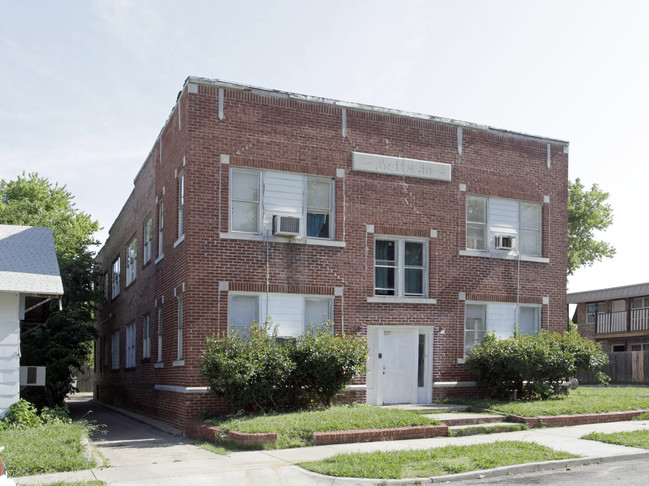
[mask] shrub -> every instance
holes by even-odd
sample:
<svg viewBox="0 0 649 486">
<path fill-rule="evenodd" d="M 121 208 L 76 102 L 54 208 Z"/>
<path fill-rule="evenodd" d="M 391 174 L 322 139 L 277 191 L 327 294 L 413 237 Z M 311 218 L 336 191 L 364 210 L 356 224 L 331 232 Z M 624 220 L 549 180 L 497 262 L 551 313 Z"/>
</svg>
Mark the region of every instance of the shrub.
<svg viewBox="0 0 649 486">
<path fill-rule="evenodd" d="M 291 408 L 303 408 L 313 405 L 322 405 L 329 406 L 334 397 L 343 390 L 353 377 L 365 372 L 368 350 L 366 342 L 354 336 L 346 335 L 334 336 L 331 322 L 327 326 L 312 327 L 299 337 L 289 348 L 289 354 L 295 365 L 289 384 L 289 395 L 294 399 Z"/>
<path fill-rule="evenodd" d="M 487 388 L 493 398 L 505 399 L 516 398 L 520 399 L 547 398 L 563 390 L 562 384 L 580 371 L 590 371 L 600 369 L 608 360 L 607 355 L 602 352 L 598 344 L 580 336 L 574 330 L 560 334 L 543 331 L 535 334 L 498 340 L 494 334 L 488 334 L 480 345 L 476 346 L 470 351 L 466 361 L 467 370 L 479 386 Z M 599 373 L 599 380 L 604 382 L 607 376 Z"/>
<path fill-rule="evenodd" d="M 363 340 L 350 336 L 334 336 L 330 328 L 311 329 L 298 338 L 278 343 L 276 329 L 267 321 L 263 326 L 253 322 L 246 333 L 235 332 L 229 336 L 222 334 L 208 338 L 199 365 L 200 373 L 207 378 L 214 393 L 244 411 L 294 410 L 322 404 L 328 405 L 335 396 L 358 374 L 364 372 L 367 355 L 367 345 Z"/>
<path fill-rule="evenodd" d="M 10 405 L 6 414 L 2 422 L 4 428 L 10 428 L 23 429 L 35 426 L 41 424 L 41 419 L 38 414 L 36 407 L 29 402 L 21 398 L 20 400 Z"/>
<path fill-rule="evenodd" d="M 208 338 L 199 365 L 200 373 L 208 379 L 212 391 L 218 396 L 222 397 L 240 409 L 245 411 L 280 409 L 285 408 L 286 395 L 285 397 L 286 382 L 295 365 L 289 358 L 287 349 L 277 341 L 277 333 L 270 323 L 259 324 L 253 322 L 245 334 L 235 330 L 230 336 L 222 334 Z"/>
</svg>

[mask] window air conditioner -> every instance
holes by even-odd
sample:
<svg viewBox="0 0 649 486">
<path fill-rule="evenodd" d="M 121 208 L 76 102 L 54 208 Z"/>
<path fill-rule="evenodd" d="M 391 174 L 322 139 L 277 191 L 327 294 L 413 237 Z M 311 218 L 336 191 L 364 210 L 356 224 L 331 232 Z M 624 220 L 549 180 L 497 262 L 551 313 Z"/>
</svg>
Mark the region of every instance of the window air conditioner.
<svg viewBox="0 0 649 486">
<path fill-rule="evenodd" d="M 300 218 L 288 216 L 274 215 L 273 218 L 273 234 L 280 236 L 296 236 L 300 235 Z"/>
<path fill-rule="evenodd" d="M 514 241 L 515 237 L 510 235 L 499 235 L 495 237 L 495 245 L 496 249 L 509 250 L 513 249 L 514 245 Z"/>
<path fill-rule="evenodd" d="M 19 374 L 20 382 L 20 386 L 45 386 L 46 370 L 46 366 L 21 366 Z"/>
</svg>

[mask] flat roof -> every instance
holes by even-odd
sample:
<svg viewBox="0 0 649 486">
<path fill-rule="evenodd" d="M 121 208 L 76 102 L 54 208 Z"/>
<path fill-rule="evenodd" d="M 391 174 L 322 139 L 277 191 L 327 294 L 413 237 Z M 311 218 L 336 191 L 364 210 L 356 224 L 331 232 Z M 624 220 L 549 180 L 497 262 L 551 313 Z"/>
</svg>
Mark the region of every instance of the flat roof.
<svg viewBox="0 0 649 486">
<path fill-rule="evenodd" d="M 64 292 L 54 245 L 53 232 L 51 228 L 24 226 L 0 225 L 0 291 L 6 291 L 33 294 L 62 295 Z"/>
<path fill-rule="evenodd" d="M 649 295 L 649 282 L 647 283 L 643 283 L 617 287 L 570 293 L 567 294 L 567 302 L 570 304 L 576 304 L 580 303 L 601 301 L 643 296 Z"/>
</svg>

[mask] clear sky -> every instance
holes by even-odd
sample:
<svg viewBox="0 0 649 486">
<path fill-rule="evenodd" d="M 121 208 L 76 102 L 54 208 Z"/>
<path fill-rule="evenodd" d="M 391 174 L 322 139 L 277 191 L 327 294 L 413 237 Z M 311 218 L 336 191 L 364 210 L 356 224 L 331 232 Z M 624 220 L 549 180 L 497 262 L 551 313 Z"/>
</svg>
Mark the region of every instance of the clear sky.
<svg viewBox="0 0 649 486">
<path fill-rule="evenodd" d="M 602 237 L 618 248 L 616 258 L 581 270 L 568 281 L 570 292 L 649 281 L 649 260 L 640 257 L 649 238 L 649 225 L 641 218 L 649 177 L 649 2 L 642 0 L 588 1 L 410 0 L 249 1 L 187 0 L 0 0 L 0 179 L 14 179 L 23 172 L 36 172 L 67 187 L 75 197 L 77 208 L 92 215 L 105 229 L 97 235 L 102 241 L 132 189 L 133 180 L 151 148 L 187 76 L 192 75 L 468 121 L 570 142 L 570 179 L 580 178 L 588 187 L 596 182 L 609 194 L 616 222 Z"/>
</svg>

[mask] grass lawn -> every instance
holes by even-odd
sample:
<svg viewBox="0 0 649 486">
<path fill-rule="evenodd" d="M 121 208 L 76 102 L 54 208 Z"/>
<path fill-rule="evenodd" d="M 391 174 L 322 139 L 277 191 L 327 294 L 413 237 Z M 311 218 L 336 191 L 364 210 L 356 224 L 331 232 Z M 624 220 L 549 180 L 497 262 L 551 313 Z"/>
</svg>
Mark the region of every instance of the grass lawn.
<svg viewBox="0 0 649 486">
<path fill-rule="evenodd" d="M 48 473 L 89 469 L 97 466 L 95 460 L 84 455 L 84 448 L 81 442 L 87 435 L 87 427 L 82 423 L 76 422 L 71 424 L 55 423 L 21 430 L 9 429 L 0 431 L 0 444 L 5 447 L 2 457 L 6 465 L 10 477 L 15 477 Z"/>
<path fill-rule="evenodd" d="M 311 471 L 331 476 L 385 479 L 419 478 L 452 474 L 493 468 L 510 465 L 574 458 L 579 457 L 568 453 L 555 451 L 549 448 L 532 443 L 512 441 L 464 446 L 448 446 L 434 449 L 348 454 L 341 454 L 322 461 L 298 464 Z"/>
<path fill-rule="evenodd" d="M 592 433 L 581 437 L 582 439 L 593 440 L 613 444 L 646 449 L 649 449 L 649 430 L 637 430 L 639 431 L 634 431 L 614 433 Z"/>
<path fill-rule="evenodd" d="M 525 417 L 563 415 L 570 415 L 637 410 L 644 409 L 649 411 L 649 387 L 579 387 L 567 396 L 557 396 L 546 400 L 524 401 L 511 401 L 507 402 L 484 399 L 467 400 L 449 399 L 449 402 L 464 404 L 491 409 L 502 413 L 520 415 Z"/>
<path fill-rule="evenodd" d="M 231 430 L 249 433 L 262 433 L 275 432 L 279 434 L 275 445 L 265 446 L 271 448 L 283 448 L 309 446 L 314 431 L 328 431 L 379 428 L 388 428 L 421 425 L 434 425 L 440 423 L 419 414 L 402 410 L 377 407 L 366 405 L 355 405 L 351 406 L 335 406 L 324 410 L 251 416 L 221 420 L 216 419 L 212 422 L 219 426 L 226 432 Z"/>
</svg>

